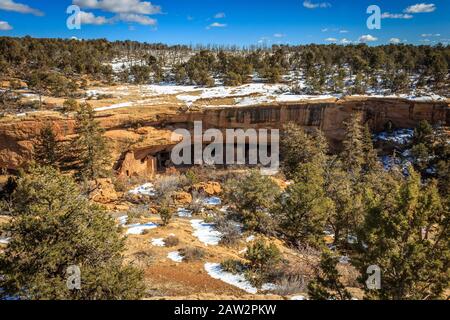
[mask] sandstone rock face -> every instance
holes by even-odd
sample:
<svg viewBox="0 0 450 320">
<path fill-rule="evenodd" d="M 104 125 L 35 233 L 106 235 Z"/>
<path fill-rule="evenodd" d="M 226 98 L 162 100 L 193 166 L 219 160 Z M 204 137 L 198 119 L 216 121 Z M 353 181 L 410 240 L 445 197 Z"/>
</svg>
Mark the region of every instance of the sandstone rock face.
<svg viewBox="0 0 450 320">
<path fill-rule="evenodd" d="M 217 182 L 211 182 L 204 182 L 197 184 L 193 186 L 193 190 L 195 190 L 201 193 L 204 193 L 209 196 L 213 196 L 218 195 L 222 193 L 222 189 L 221 185 Z"/>
<path fill-rule="evenodd" d="M 307 128 L 320 128 L 329 140 L 332 146 L 338 146 L 345 134 L 343 124 L 353 112 L 360 111 L 373 130 L 380 132 L 389 121 L 396 128 L 408 128 L 416 126 L 421 120 L 426 120 L 434 124 L 439 123 L 450 126 L 450 110 L 448 102 L 418 102 L 401 99 L 391 99 L 351 97 L 333 102 L 309 102 L 289 103 L 266 106 L 236 107 L 213 107 L 194 112 L 180 113 L 169 111 L 156 111 L 150 107 L 139 109 L 126 109 L 97 114 L 97 119 L 106 131 L 106 137 L 112 142 L 111 155 L 115 161 L 115 168 L 119 174 L 127 176 L 138 175 L 152 176 L 157 168 L 163 167 L 168 160 L 168 154 L 175 143 L 171 136 L 174 130 L 179 128 L 192 129 L 194 121 L 202 121 L 204 130 L 215 128 L 223 130 L 231 128 L 253 128 L 280 129 L 286 122 L 294 122 Z M 15 117 L 0 119 L 0 168 L 16 170 L 33 158 L 33 145 L 42 127 L 50 122 L 60 140 L 69 139 L 74 135 L 75 122 L 73 117 L 64 117 L 57 113 L 36 113 L 31 117 L 21 118 Z M 139 128 L 134 131 L 130 129 L 139 122 Z"/>
<path fill-rule="evenodd" d="M 111 179 L 98 179 L 92 183 L 92 189 L 94 189 L 93 193 L 90 196 L 91 200 L 98 203 L 103 204 L 109 204 L 119 199 L 118 195 L 114 188 L 114 186 Z"/>
<path fill-rule="evenodd" d="M 192 195 L 186 192 L 179 192 L 175 194 L 174 194 L 173 198 L 174 202 L 178 205 L 187 205 L 191 204 L 192 200 L 193 200 Z"/>
</svg>

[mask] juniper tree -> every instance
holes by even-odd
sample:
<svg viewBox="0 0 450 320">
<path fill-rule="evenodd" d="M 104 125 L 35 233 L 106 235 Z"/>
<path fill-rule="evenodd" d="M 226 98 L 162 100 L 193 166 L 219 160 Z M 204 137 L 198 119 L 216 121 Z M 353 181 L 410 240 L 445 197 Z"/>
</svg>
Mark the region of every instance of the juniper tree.
<svg viewBox="0 0 450 320">
<path fill-rule="evenodd" d="M 317 130 L 310 134 L 306 132 L 303 128 L 293 123 L 289 123 L 283 127 L 282 138 L 280 141 L 280 148 L 282 160 L 281 159 L 282 170 L 286 177 L 289 179 L 293 178 L 296 174 L 297 168 L 299 165 L 313 161 L 315 161 L 322 167 L 326 166 L 328 146 L 326 139 L 323 135 L 323 133 Z"/>
<path fill-rule="evenodd" d="M 273 215 L 278 223 L 279 232 L 285 236 L 289 242 L 295 244 L 300 243 L 318 247 L 323 244 L 323 235 L 329 216 L 334 209 L 334 205 L 330 198 L 326 195 L 324 187 L 324 170 L 320 163 L 314 162 L 310 162 L 299 165 L 297 169 L 293 184 L 286 189 L 285 193 L 280 196 L 273 210 Z"/>
<path fill-rule="evenodd" d="M 395 188 L 395 185 L 380 195 L 372 194 L 368 202 L 368 214 L 360 236 L 362 244 L 359 249 L 359 257 L 353 262 L 363 276 L 370 265 L 377 265 L 381 270 L 381 289 L 369 291 L 366 287 L 366 298 L 377 299 L 434 299 L 441 298 L 444 291 L 448 288 L 450 277 L 450 215 L 448 204 L 439 195 L 436 181 L 431 181 L 426 186 L 422 184 L 420 177 L 413 169 L 409 168 L 410 177 Z M 360 278 L 363 283 L 366 279 Z"/>
<path fill-rule="evenodd" d="M 263 175 L 258 171 L 254 170 L 250 174 L 239 179 L 232 179 L 228 181 L 225 186 L 225 193 L 229 202 L 236 206 L 237 211 L 241 214 L 244 226 L 248 230 L 269 234 L 273 232 L 274 221 L 270 215 L 270 209 L 273 205 L 276 198 L 280 192 L 279 186 L 269 177 Z"/>
<path fill-rule="evenodd" d="M 308 284 L 308 294 L 310 299 L 315 300 L 350 300 L 352 297 L 341 281 L 341 277 L 337 268 L 339 258 L 333 255 L 329 250 L 325 250 L 322 254 L 320 262 L 320 269 L 315 279 Z"/>
<path fill-rule="evenodd" d="M 41 130 L 38 138 L 35 145 L 35 149 L 34 160 L 39 164 L 49 166 L 58 167 L 60 160 L 62 156 L 62 151 L 59 142 L 51 124 L 46 124 Z"/>
<path fill-rule="evenodd" d="M 103 134 L 103 130 L 95 119 L 95 112 L 89 104 L 82 104 L 76 116 L 77 124 L 76 130 L 77 136 L 73 142 L 73 151 L 75 152 L 78 159 L 78 176 L 81 180 L 88 181 L 103 177 L 107 175 L 108 166 L 110 165 L 110 152 L 108 149 L 107 142 Z"/>
<path fill-rule="evenodd" d="M 355 180 L 358 179 L 361 173 L 364 163 L 365 156 L 364 151 L 363 128 L 361 118 L 362 114 L 358 113 L 354 113 L 349 120 L 344 123 L 346 131 L 344 140 L 343 141 L 343 149 L 340 155 L 342 161 L 344 166 L 348 172 Z"/>
<path fill-rule="evenodd" d="M 31 167 L 28 173 L 22 175 L 18 180 L 12 203 L 12 221 L 6 224 L 4 230 L 11 234 L 11 241 L 0 258 L 0 269 L 3 275 L 0 279 L 1 295 L 35 300 L 74 299 L 88 300 L 113 299 L 138 299 L 143 296 L 144 288 L 141 272 L 124 263 L 122 254 L 124 250 L 124 238 L 119 235 L 118 228 L 113 221 L 100 206 L 91 203 L 81 195 L 77 185 L 70 176 L 63 175 L 56 169 L 49 167 Z M 77 290 L 67 285 L 70 281 L 71 269 L 74 265 L 79 268 L 81 279 Z"/>
</svg>

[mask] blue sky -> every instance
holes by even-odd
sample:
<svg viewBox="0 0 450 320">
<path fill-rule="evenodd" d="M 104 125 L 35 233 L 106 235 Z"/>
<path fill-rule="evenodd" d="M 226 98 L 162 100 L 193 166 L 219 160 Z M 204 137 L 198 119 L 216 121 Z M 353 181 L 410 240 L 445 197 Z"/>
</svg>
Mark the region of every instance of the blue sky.
<svg viewBox="0 0 450 320">
<path fill-rule="evenodd" d="M 325 43 L 350 43 L 365 42 L 371 45 L 402 42 L 416 44 L 450 43 L 450 0 L 444 0 L 258 0 L 155 0 L 151 2 L 139 0 L 0 0 L 0 35 L 19 36 L 76 38 L 106 38 L 110 40 L 123 40 L 127 39 L 150 42 L 161 42 L 171 44 L 233 44 L 240 45 L 285 43 L 290 44 Z M 383 14 L 381 30 L 368 30 L 366 23 L 369 14 L 365 12 L 370 5 L 379 5 Z M 66 25 L 66 21 L 69 16 L 66 12 L 68 5 L 77 4 L 81 10 L 80 16 L 82 23 L 80 30 L 69 30 Z"/>
</svg>

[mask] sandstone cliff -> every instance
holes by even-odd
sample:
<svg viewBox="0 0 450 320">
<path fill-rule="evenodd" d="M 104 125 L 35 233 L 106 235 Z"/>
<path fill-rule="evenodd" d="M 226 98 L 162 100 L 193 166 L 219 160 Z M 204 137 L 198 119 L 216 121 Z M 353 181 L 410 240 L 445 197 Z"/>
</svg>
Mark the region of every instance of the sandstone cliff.
<svg viewBox="0 0 450 320">
<path fill-rule="evenodd" d="M 450 110 L 448 102 L 418 102 L 401 99 L 390 99 L 351 97 L 333 102 L 305 102 L 276 104 L 268 106 L 234 107 L 213 107 L 191 112 L 180 112 L 175 108 L 162 109 L 149 107 L 114 110 L 98 113 L 97 117 L 112 143 L 111 153 L 116 163 L 116 169 L 123 174 L 152 174 L 160 161 L 153 156 L 158 152 L 167 152 L 174 144 L 171 140 L 171 132 L 177 128 L 192 128 L 194 121 L 203 121 L 203 129 L 214 128 L 222 129 L 231 128 L 281 128 L 284 123 L 295 122 L 306 127 L 316 127 L 322 130 L 333 145 L 338 145 L 344 134 L 343 122 L 355 111 L 363 112 L 365 119 L 374 131 L 381 131 L 388 122 L 399 128 L 414 127 L 421 119 L 450 126 Z M 42 127 L 50 123 L 61 140 L 69 139 L 74 135 L 75 122 L 72 116 L 64 117 L 57 113 L 43 112 L 24 117 L 9 117 L 0 120 L 0 168 L 16 169 L 22 166 L 32 158 L 34 142 Z"/>
</svg>

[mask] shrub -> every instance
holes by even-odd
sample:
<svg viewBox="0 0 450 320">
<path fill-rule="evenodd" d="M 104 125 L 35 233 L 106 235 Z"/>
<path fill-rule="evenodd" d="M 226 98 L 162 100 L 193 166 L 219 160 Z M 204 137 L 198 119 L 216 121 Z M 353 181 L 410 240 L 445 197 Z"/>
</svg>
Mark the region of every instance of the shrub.
<svg viewBox="0 0 450 320">
<path fill-rule="evenodd" d="M 159 213 L 162 221 L 162 225 L 165 226 L 167 226 L 170 222 L 173 216 L 173 214 L 169 207 L 164 206 L 160 208 Z"/>
<path fill-rule="evenodd" d="M 79 106 L 78 102 L 74 99 L 68 99 L 64 101 L 62 110 L 64 114 L 65 113 L 72 112 L 76 112 L 79 110 Z"/>
<path fill-rule="evenodd" d="M 140 206 L 133 207 L 127 212 L 128 220 L 129 223 L 136 223 L 138 219 L 144 218 L 149 216 L 150 214 L 147 206 L 143 205 L 138 205 Z"/>
<path fill-rule="evenodd" d="M 203 249 L 195 247 L 187 247 L 185 248 L 180 250 L 180 255 L 183 256 L 185 262 L 189 262 L 198 261 L 202 260 L 205 255 L 205 251 Z"/>
<path fill-rule="evenodd" d="M 228 260 L 224 260 L 221 264 L 221 269 L 222 267 L 223 271 L 228 272 L 234 274 L 239 274 L 245 271 L 246 267 L 242 262 L 237 260 L 231 259 L 226 259 Z"/>
<path fill-rule="evenodd" d="M 241 228 L 237 224 L 237 223 L 233 221 L 222 215 L 220 215 L 216 217 L 215 216 L 214 221 L 216 230 L 220 232 L 222 235 L 220 242 L 220 244 L 228 246 L 233 246 L 238 242 L 241 237 Z"/>
<path fill-rule="evenodd" d="M 174 247 L 178 245 L 179 243 L 180 242 L 178 237 L 171 235 L 164 239 L 164 243 L 166 247 Z"/>
<path fill-rule="evenodd" d="M 265 275 L 270 271 L 275 269 L 281 259 L 281 253 L 275 244 L 273 243 L 268 244 L 266 241 L 260 238 L 248 245 L 247 250 L 245 257 L 249 262 L 249 268 L 254 271 L 261 274 Z"/>
</svg>

